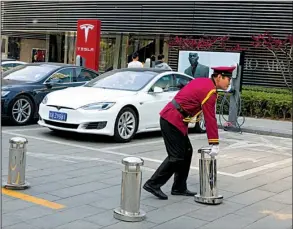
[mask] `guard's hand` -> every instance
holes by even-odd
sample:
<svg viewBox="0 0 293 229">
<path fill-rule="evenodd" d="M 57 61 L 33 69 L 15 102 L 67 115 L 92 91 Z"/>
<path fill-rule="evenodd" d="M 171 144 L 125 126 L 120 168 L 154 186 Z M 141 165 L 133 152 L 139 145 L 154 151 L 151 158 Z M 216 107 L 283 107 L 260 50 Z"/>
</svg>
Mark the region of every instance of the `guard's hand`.
<svg viewBox="0 0 293 229">
<path fill-rule="evenodd" d="M 212 145 L 211 150 L 209 154 L 211 157 L 214 157 L 218 155 L 219 151 L 219 145 Z"/>
</svg>

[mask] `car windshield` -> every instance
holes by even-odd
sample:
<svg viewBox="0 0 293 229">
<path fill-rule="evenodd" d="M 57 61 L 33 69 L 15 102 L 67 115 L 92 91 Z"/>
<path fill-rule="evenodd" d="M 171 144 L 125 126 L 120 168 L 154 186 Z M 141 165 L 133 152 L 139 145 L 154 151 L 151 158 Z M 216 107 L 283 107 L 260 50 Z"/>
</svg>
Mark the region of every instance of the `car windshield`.
<svg viewBox="0 0 293 229">
<path fill-rule="evenodd" d="M 100 77 L 95 79 L 91 81 L 87 84 L 84 86 L 88 87 L 101 88 L 109 89 L 122 90 L 137 91 L 141 89 L 152 79 L 158 74 L 157 72 L 149 71 L 118 71 L 118 72 L 114 70 L 114 71 L 104 73 L 104 74 L 100 75 Z"/>
<path fill-rule="evenodd" d="M 49 65 L 39 65 L 41 66 L 35 65 L 21 65 L 23 66 L 18 66 L 18 67 L 12 70 L 8 71 L 3 74 L 3 79 L 9 80 L 24 81 L 33 82 L 37 81 L 41 79 L 46 75 L 55 69 L 59 68 L 57 67 L 59 66 Z"/>
</svg>

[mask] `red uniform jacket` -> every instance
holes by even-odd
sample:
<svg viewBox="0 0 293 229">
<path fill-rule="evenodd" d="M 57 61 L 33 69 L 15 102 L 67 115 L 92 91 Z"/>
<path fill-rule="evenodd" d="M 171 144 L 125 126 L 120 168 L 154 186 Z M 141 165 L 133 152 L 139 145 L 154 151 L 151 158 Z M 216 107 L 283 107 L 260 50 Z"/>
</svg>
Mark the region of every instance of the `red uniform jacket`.
<svg viewBox="0 0 293 229">
<path fill-rule="evenodd" d="M 210 78 L 196 78 L 190 82 L 178 92 L 174 98 L 184 111 L 192 116 L 199 114 L 203 111 L 207 133 L 208 140 L 209 144 L 218 144 L 219 142 L 217 121 L 215 111 L 217 96 L 216 88 L 213 82 Z M 163 109 L 160 113 L 160 116 L 176 127 L 186 136 L 188 132 L 188 123 L 183 121 L 184 117 L 175 107 L 170 101 Z"/>
</svg>

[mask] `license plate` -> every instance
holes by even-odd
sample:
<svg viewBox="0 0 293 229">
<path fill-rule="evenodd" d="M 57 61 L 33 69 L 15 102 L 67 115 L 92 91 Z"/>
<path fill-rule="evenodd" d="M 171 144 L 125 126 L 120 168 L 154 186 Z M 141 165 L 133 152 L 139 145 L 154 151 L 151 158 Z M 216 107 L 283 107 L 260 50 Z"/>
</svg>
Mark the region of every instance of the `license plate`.
<svg viewBox="0 0 293 229">
<path fill-rule="evenodd" d="M 49 112 L 49 119 L 61 121 L 66 121 L 67 119 L 67 113 L 60 112 L 50 111 Z"/>
</svg>

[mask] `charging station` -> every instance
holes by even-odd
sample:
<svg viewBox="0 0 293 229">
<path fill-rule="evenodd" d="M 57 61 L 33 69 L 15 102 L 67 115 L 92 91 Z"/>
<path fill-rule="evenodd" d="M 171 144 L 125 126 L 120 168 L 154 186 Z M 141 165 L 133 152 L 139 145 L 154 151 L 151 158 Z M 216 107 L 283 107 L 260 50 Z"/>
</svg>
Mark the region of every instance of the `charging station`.
<svg viewBox="0 0 293 229">
<path fill-rule="evenodd" d="M 77 66 L 81 66 L 85 67 L 86 65 L 86 59 L 83 57 L 79 55 L 77 55 L 76 58 L 76 64 Z"/>
<path fill-rule="evenodd" d="M 229 88 L 225 92 L 224 90 L 225 94 L 222 99 L 221 102 L 219 113 L 219 120 L 223 127 L 224 131 L 229 131 L 242 132 L 241 127 L 244 123 L 246 118 L 242 117 L 242 122 L 240 123 L 238 119 L 240 118 L 242 111 L 241 88 L 242 90 L 242 66 L 238 64 L 233 72 L 231 82 Z M 224 108 L 225 102 L 229 107 L 228 121 L 224 116 Z M 223 118 L 226 122 L 222 124 L 222 120 Z M 228 101 L 228 97 L 229 95 L 230 99 Z"/>
</svg>

